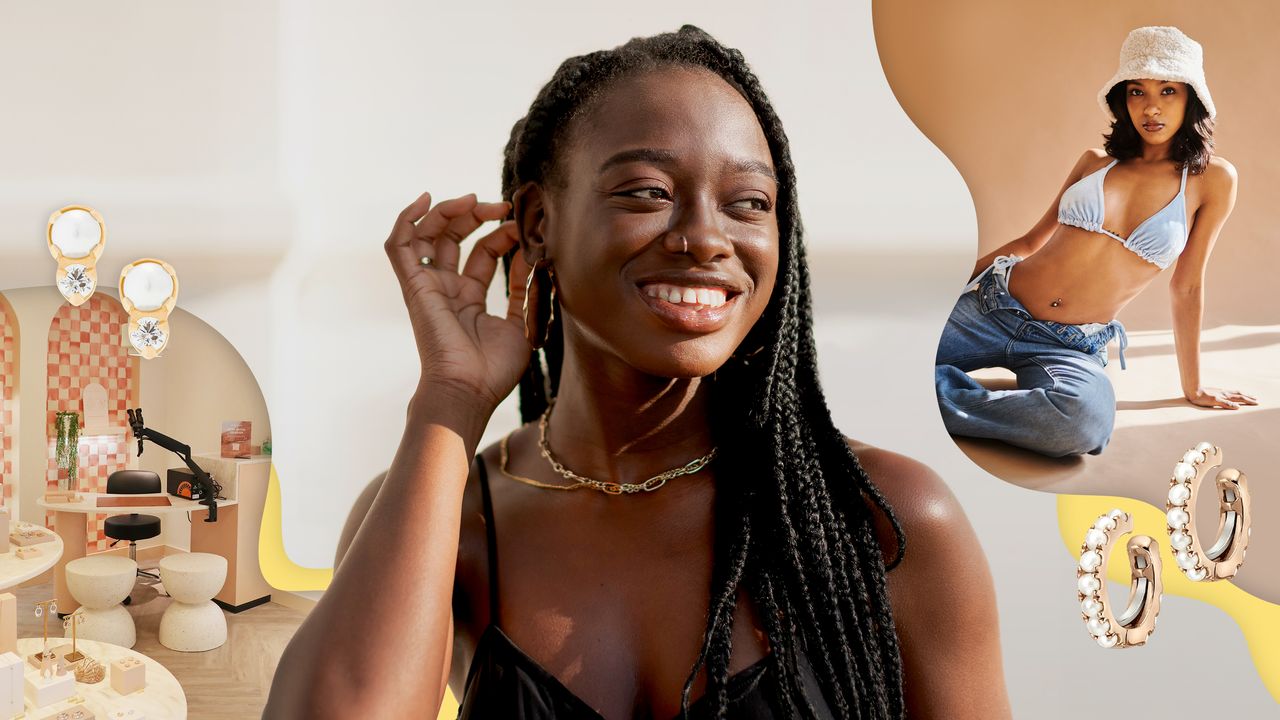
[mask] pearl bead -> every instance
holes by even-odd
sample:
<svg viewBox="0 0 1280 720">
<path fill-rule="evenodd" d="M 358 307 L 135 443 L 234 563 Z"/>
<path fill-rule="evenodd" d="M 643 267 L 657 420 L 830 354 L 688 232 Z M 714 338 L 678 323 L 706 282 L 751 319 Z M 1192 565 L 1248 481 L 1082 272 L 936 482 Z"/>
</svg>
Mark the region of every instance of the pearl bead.
<svg viewBox="0 0 1280 720">
<path fill-rule="evenodd" d="M 1184 550 L 1176 554 L 1176 560 L 1179 566 L 1188 571 L 1194 570 L 1198 562 L 1196 555 L 1188 551 Z"/>
<path fill-rule="evenodd" d="M 1104 531 L 1115 529 L 1116 525 L 1116 521 L 1108 516 L 1103 516 L 1098 519 L 1093 528 Z"/>
<path fill-rule="evenodd" d="M 1179 482 L 1188 482 L 1196 476 L 1196 472 L 1193 466 L 1184 462 L 1180 462 L 1175 465 L 1174 472 L 1174 478 Z"/>
<path fill-rule="evenodd" d="M 1183 531 L 1174 532 L 1170 537 L 1171 545 L 1177 550 L 1184 550 L 1190 548 L 1192 541 L 1192 539 L 1190 535 Z"/>
<path fill-rule="evenodd" d="M 1175 508 L 1167 512 L 1167 520 L 1169 527 L 1176 529 L 1180 529 L 1186 526 L 1189 520 L 1189 516 L 1187 512 L 1180 508 Z"/>
<path fill-rule="evenodd" d="M 1205 458 L 1203 454 L 1195 450 L 1189 450 L 1183 457 L 1183 462 L 1189 464 L 1193 465 L 1197 463 L 1204 462 Z"/>
<path fill-rule="evenodd" d="M 1095 638 L 1099 645 L 1104 648 L 1110 648 L 1115 646 L 1118 641 L 1118 636 L 1112 635 L 1107 635 L 1107 636 Z"/>
<path fill-rule="evenodd" d="M 1110 629 L 1109 623 L 1104 619 L 1096 617 L 1089 620 L 1086 624 L 1089 632 L 1096 637 L 1106 636 Z"/>
<path fill-rule="evenodd" d="M 1096 551 L 1089 551 L 1082 554 L 1079 563 L 1080 568 L 1087 572 L 1091 572 L 1097 569 L 1100 565 L 1102 561 L 1102 557 L 1100 553 Z"/>
<path fill-rule="evenodd" d="M 1176 506 L 1184 505 L 1190 497 L 1191 493 L 1189 486 L 1185 484 L 1180 483 L 1171 487 L 1168 494 L 1169 503 Z"/>
<path fill-rule="evenodd" d="M 122 282 L 122 293 L 141 311 L 147 312 L 160 309 L 174 292 L 174 279 L 163 266 L 155 262 L 142 262 L 129 269 Z"/>
<path fill-rule="evenodd" d="M 1189 580 L 1197 582 L 1204 580 L 1207 576 L 1207 572 L 1203 567 L 1195 570 L 1186 572 L 1186 576 Z"/>
<path fill-rule="evenodd" d="M 1091 597 L 1082 601 L 1081 606 L 1082 612 L 1089 617 L 1098 617 L 1102 609 L 1102 603 Z"/>
<path fill-rule="evenodd" d="M 74 209 L 63 213 L 54 221 L 52 231 L 52 241 L 66 258 L 83 258 L 89 255 L 101 240 L 102 228 L 91 214 L 84 210 Z"/>
<path fill-rule="evenodd" d="M 1085 574 L 1078 579 L 1078 589 L 1084 596 L 1089 596 L 1096 592 L 1100 587 L 1100 582 L 1096 575 L 1090 574 Z"/>
<path fill-rule="evenodd" d="M 1127 514 L 1122 510 L 1117 508 L 1110 511 L 1108 514 L 1109 517 L 1116 519 L 1121 518 Z"/>
<path fill-rule="evenodd" d="M 1211 454 L 1214 448 L 1213 444 L 1206 441 L 1198 443 L 1195 447 L 1195 450 L 1204 454 L 1206 458 Z"/>
<path fill-rule="evenodd" d="M 1102 547 L 1106 542 L 1107 537 L 1105 532 L 1092 527 L 1086 534 L 1085 545 L 1092 549 L 1097 549 Z"/>
</svg>

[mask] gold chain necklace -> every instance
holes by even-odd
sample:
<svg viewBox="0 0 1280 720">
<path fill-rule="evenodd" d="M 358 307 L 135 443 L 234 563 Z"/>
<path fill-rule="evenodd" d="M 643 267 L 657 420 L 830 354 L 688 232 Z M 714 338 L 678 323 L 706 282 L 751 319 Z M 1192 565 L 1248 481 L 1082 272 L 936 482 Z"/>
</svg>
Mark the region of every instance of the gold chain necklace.
<svg viewBox="0 0 1280 720">
<path fill-rule="evenodd" d="M 667 470 L 640 483 L 617 483 L 592 479 L 574 473 L 557 460 L 551 452 L 546 437 L 546 432 L 553 403 L 546 408 L 539 421 L 539 446 L 541 454 L 558 474 L 567 479 L 574 481 L 573 485 L 557 485 L 540 482 L 536 480 L 511 473 L 508 468 L 508 441 L 510 434 L 503 437 L 500 443 L 500 466 L 503 473 L 512 479 L 540 488 L 560 490 L 574 490 L 585 487 L 597 490 L 612 495 L 630 494 L 642 491 L 651 492 L 661 487 L 670 479 L 684 475 L 695 473 L 705 467 L 718 453 L 716 448 L 680 467 Z"/>
</svg>

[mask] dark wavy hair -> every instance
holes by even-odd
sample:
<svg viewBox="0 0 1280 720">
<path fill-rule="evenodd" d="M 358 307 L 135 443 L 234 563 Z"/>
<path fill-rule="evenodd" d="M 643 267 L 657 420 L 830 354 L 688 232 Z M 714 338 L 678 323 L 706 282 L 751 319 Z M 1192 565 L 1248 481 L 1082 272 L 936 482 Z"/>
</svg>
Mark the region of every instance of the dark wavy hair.
<svg viewBox="0 0 1280 720">
<path fill-rule="evenodd" d="M 623 78 L 669 67 L 704 68 L 724 79 L 751 104 L 768 141 L 778 178 L 777 220 L 780 233 L 778 280 L 766 310 L 733 356 L 712 379 L 712 435 L 721 451 L 714 462 L 717 476 L 732 479 L 732 492 L 716 492 L 716 531 L 710 604 L 702 647 L 682 692 L 682 717 L 687 717 L 692 684 L 705 665 L 714 718 L 726 718 L 733 618 L 740 587 L 760 608 L 784 702 L 797 716 L 818 717 L 800 682 L 797 654 L 802 653 L 814 669 L 827 702 L 843 718 L 901 718 L 905 714 L 901 657 L 886 588 L 886 572 L 900 562 L 906 540 L 893 512 L 834 424 L 819 383 L 813 333 L 809 278 L 797 200 L 795 174 L 783 125 L 740 51 L 723 46 L 702 29 L 686 24 L 677 32 L 635 38 L 618 47 L 571 58 L 563 62 L 510 133 L 502 173 L 502 194 L 508 201 L 526 182 L 549 183 L 556 181 L 557 164 L 573 119 L 590 111 L 594 101 Z M 519 387 L 522 421 L 535 421 L 558 391 L 564 346 L 561 323 L 555 322 L 543 351 L 535 351 Z M 897 548 L 887 566 L 873 526 L 875 511 L 885 514 L 895 531 Z M 505 260 L 508 276 L 516 249 Z"/>
<path fill-rule="evenodd" d="M 1188 98 L 1184 119 L 1171 144 L 1171 159 L 1181 167 L 1186 166 L 1190 174 L 1202 174 L 1213 154 L 1214 143 L 1213 138 L 1214 123 L 1207 110 L 1190 84 L 1185 84 Z M 1143 140 L 1129 116 L 1126 100 L 1126 80 L 1113 85 L 1106 95 L 1106 101 L 1116 119 L 1112 124 L 1110 133 L 1104 135 L 1104 150 L 1110 155 L 1120 160 L 1124 160 L 1142 156 Z"/>
</svg>

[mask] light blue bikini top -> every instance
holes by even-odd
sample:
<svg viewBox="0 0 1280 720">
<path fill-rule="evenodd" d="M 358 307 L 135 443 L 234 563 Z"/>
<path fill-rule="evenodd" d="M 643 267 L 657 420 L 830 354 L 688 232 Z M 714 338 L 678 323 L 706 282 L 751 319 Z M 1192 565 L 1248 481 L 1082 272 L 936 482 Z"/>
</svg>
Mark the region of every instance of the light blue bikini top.
<svg viewBox="0 0 1280 720">
<path fill-rule="evenodd" d="M 1117 164 L 1118 159 L 1101 169 L 1077 181 L 1064 192 L 1059 204 L 1058 219 L 1060 223 L 1104 234 L 1122 242 L 1126 248 L 1162 269 L 1170 267 L 1185 247 L 1188 235 L 1185 194 L 1187 167 L 1183 167 L 1180 191 L 1167 205 L 1137 226 L 1127 239 L 1103 228 L 1105 210 L 1104 181 L 1107 171 Z"/>
</svg>

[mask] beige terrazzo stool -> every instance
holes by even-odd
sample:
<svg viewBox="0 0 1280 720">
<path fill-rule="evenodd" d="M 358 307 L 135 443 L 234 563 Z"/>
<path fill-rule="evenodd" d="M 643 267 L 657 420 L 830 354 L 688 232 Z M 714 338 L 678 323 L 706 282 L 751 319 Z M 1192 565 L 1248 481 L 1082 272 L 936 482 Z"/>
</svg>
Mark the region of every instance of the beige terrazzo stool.
<svg viewBox="0 0 1280 720">
<path fill-rule="evenodd" d="M 221 647 L 227 640 L 227 625 L 223 610 L 211 600 L 221 589 L 226 579 L 227 561 L 223 556 L 206 553 L 182 553 L 163 557 L 159 564 L 160 575 L 164 588 L 174 600 L 162 615 L 159 631 L 159 642 L 169 649 L 186 652 L 199 652 Z"/>
<path fill-rule="evenodd" d="M 115 555 L 99 554 L 73 559 L 65 565 L 65 577 L 68 591 L 82 606 L 74 612 L 83 618 L 75 627 L 76 638 L 100 641 L 128 648 L 136 643 L 136 628 L 130 612 L 121 604 L 133 589 L 136 579 L 137 563 L 129 558 Z M 72 628 L 65 630 L 65 637 L 72 637 Z"/>
</svg>

